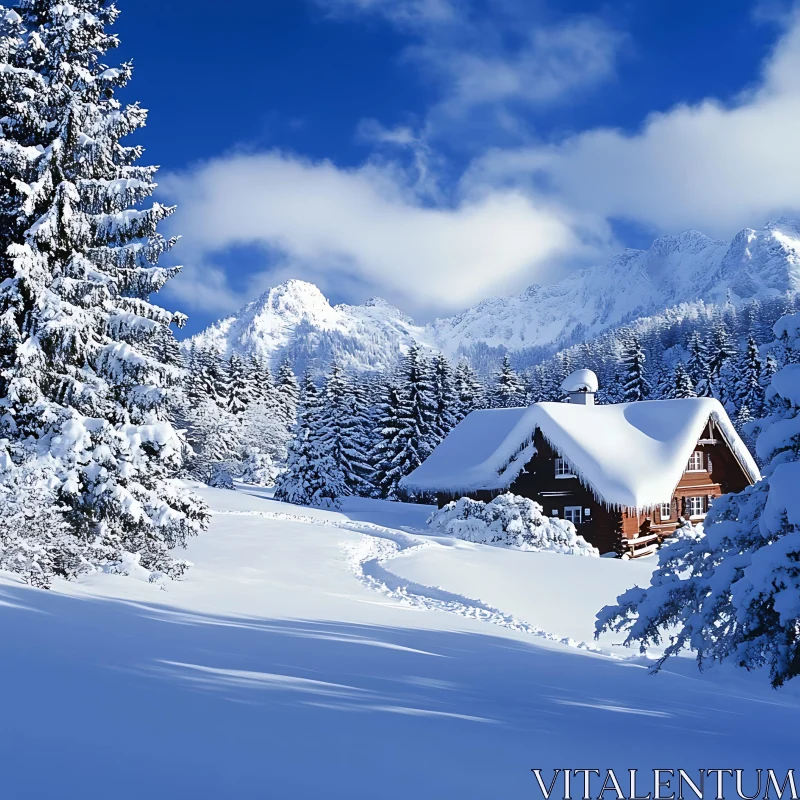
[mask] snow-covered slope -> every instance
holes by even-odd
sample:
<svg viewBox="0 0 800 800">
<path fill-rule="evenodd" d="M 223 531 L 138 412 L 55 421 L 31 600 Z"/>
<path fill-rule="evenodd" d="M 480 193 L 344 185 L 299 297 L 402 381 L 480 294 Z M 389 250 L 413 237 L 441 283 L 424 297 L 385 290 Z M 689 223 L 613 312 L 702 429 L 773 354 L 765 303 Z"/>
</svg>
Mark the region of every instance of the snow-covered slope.
<svg viewBox="0 0 800 800">
<path fill-rule="evenodd" d="M 4 688 L 0 746 L 5 765 L 2 796 L 16 800 L 58 797 L 103 800 L 256 798 L 358 800 L 475 800 L 540 797 L 530 768 L 574 767 L 614 768 L 622 780 L 631 766 L 642 769 L 639 795 L 653 793 L 652 768 L 744 768 L 748 787 L 756 781 L 751 768 L 768 766 L 782 776 L 796 763 L 797 686 L 772 691 L 765 676 L 719 666 L 699 674 L 692 659 L 676 659 L 655 677 L 611 635 L 592 642 L 594 614 L 626 587 L 647 584 L 652 564 L 514 551 L 401 530 L 422 526 L 426 507 L 350 498 L 340 513 L 284 505 L 243 491 L 201 488 L 215 513 L 210 530 L 191 542 L 187 555 L 196 564 L 182 580 L 164 586 L 129 577 L 94 574 L 72 584 L 57 580 L 51 592 L 24 587 L 14 576 L 0 575 L 0 679 Z M 597 798 L 601 781 L 594 776 L 591 795 Z M 725 797 L 736 796 L 727 775 Z"/>
<path fill-rule="evenodd" d="M 712 304 L 797 293 L 800 288 L 800 220 L 781 219 L 760 230 L 743 230 L 729 244 L 693 231 L 656 240 L 648 250 L 629 249 L 598 266 L 577 272 L 548 287 L 534 285 L 518 296 L 490 298 L 453 317 L 439 319 L 422 328 L 397 309 L 377 298 L 361 306 L 331 305 L 315 285 L 294 279 L 274 288 L 236 314 L 217 323 L 193 339 L 199 344 L 212 345 L 222 350 L 257 351 L 274 362 L 288 356 L 300 368 L 308 363 L 325 365 L 333 353 L 349 367 L 378 369 L 392 363 L 413 340 L 452 355 L 470 352 L 476 346 L 502 347 L 514 351 L 537 347 L 554 349 L 593 337 L 619 324 L 660 312 L 672 306 L 701 299 Z"/>
</svg>

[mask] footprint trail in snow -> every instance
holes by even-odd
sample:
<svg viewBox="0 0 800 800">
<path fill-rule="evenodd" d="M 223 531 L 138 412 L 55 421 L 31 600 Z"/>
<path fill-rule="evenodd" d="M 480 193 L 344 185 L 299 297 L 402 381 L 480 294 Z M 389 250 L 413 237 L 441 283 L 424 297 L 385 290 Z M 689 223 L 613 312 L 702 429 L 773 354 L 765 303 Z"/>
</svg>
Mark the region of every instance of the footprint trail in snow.
<svg viewBox="0 0 800 800">
<path fill-rule="evenodd" d="M 389 570 L 386 565 L 391 559 L 432 545 L 421 536 L 372 523 L 334 520 L 322 520 L 308 515 L 270 512 L 221 511 L 215 513 L 225 515 L 255 516 L 269 519 L 293 521 L 348 530 L 361 534 L 362 538 L 356 542 L 343 542 L 342 546 L 348 557 L 348 566 L 362 584 L 404 605 L 425 610 L 435 610 L 453 613 L 575 648 L 600 654 L 616 659 L 620 657 L 594 646 L 566 637 L 561 637 L 501 611 L 479 600 L 474 600 L 438 587 L 428 586 L 404 579 Z"/>
</svg>

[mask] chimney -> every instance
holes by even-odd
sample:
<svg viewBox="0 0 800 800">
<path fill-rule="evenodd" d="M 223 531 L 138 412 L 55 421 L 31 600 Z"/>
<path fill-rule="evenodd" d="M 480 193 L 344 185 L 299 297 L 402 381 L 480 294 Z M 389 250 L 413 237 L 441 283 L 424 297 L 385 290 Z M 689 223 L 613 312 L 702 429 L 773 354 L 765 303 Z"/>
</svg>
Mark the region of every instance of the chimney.
<svg viewBox="0 0 800 800">
<path fill-rule="evenodd" d="M 596 375 L 593 371 L 586 369 L 581 369 L 574 372 L 563 381 L 561 388 L 569 397 L 569 402 L 574 404 L 590 406 L 595 404 L 595 394 L 598 389 L 598 379 Z"/>
</svg>

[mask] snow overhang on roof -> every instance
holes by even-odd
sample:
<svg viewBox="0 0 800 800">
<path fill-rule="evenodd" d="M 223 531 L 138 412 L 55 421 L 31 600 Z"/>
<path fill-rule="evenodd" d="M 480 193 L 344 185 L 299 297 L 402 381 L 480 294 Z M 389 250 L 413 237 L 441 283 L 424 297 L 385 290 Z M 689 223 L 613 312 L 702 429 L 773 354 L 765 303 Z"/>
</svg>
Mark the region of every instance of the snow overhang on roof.
<svg viewBox="0 0 800 800">
<path fill-rule="evenodd" d="M 467 416 L 416 470 L 401 480 L 400 485 L 409 491 L 460 495 L 482 490 L 508 489 L 534 454 L 533 438 L 537 428 L 554 449 L 568 462 L 576 475 L 606 506 L 619 508 L 646 509 L 669 501 L 691 455 L 709 420 L 716 424 L 747 475 L 754 482 L 760 479 L 758 467 L 734 428 L 722 405 L 713 398 L 689 398 L 608 405 L 588 406 L 566 403 L 539 403 L 527 408 L 498 409 L 477 411 Z"/>
</svg>

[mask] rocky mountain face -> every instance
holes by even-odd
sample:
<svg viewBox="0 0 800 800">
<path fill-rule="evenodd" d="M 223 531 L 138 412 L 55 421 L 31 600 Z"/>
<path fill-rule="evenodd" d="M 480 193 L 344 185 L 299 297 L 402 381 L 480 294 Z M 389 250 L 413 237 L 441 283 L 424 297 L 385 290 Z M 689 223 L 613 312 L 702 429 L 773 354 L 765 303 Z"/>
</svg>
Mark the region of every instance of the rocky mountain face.
<svg viewBox="0 0 800 800">
<path fill-rule="evenodd" d="M 653 315 L 680 304 L 702 300 L 708 303 L 723 304 L 795 294 L 800 290 L 800 220 L 780 219 L 760 230 L 744 229 L 729 243 L 711 239 L 696 230 L 657 239 L 648 250 L 627 250 L 599 265 L 573 273 L 549 287 L 533 285 L 518 296 L 489 298 L 454 316 L 435 320 L 427 326 L 419 326 L 403 313 L 377 297 L 362 305 L 331 305 L 314 284 L 293 279 L 271 289 L 232 316 L 218 322 L 186 343 L 214 347 L 222 351 L 257 352 L 275 364 L 288 357 L 298 369 L 323 369 L 334 355 L 348 368 L 376 371 L 391 366 L 413 340 L 457 358 L 460 354 L 479 362 L 483 352 L 526 351 L 551 352 L 638 318 Z"/>
</svg>

